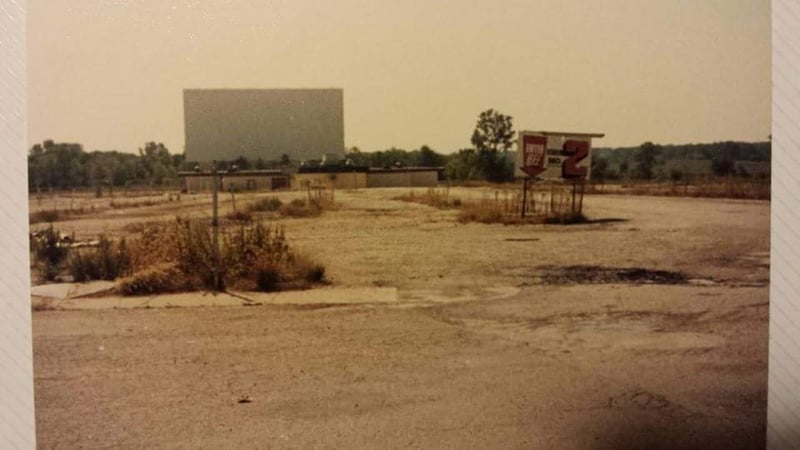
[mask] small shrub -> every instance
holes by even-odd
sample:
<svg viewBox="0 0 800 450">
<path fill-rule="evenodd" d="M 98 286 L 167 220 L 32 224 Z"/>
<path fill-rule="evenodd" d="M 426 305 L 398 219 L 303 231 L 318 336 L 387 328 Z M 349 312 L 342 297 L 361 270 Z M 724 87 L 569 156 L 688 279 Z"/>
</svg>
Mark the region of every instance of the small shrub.
<svg viewBox="0 0 800 450">
<path fill-rule="evenodd" d="M 293 199 L 290 203 L 282 205 L 278 210 L 281 215 L 292 217 L 315 217 L 321 215 L 322 209 L 318 202 L 308 202 L 303 199 Z"/>
<path fill-rule="evenodd" d="M 325 269 L 323 265 L 312 261 L 304 257 L 297 256 L 293 261 L 293 267 L 298 278 L 311 283 L 319 283 L 325 281 Z"/>
<path fill-rule="evenodd" d="M 277 211 L 283 204 L 279 198 L 274 197 L 264 198 L 257 200 L 249 206 L 250 211 L 267 212 Z"/>
<path fill-rule="evenodd" d="M 152 295 L 162 293 L 175 292 L 180 291 L 186 288 L 186 284 L 184 275 L 175 263 L 162 263 L 138 271 L 127 277 L 120 280 L 117 285 L 118 291 L 124 295 Z"/>
<path fill-rule="evenodd" d="M 46 223 L 51 223 L 56 222 L 61 220 L 62 214 L 58 210 L 52 209 L 54 210 L 43 210 L 34 212 L 29 215 L 29 224 Z"/>
<path fill-rule="evenodd" d="M 271 263 L 259 264 L 259 267 L 255 268 L 255 286 L 257 290 L 267 292 L 276 290 L 283 278 L 279 267 Z"/>
<path fill-rule="evenodd" d="M 227 219 L 237 222 L 251 222 L 253 218 L 252 214 L 249 210 L 243 209 L 233 211 L 227 215 Z"/>
</svg>

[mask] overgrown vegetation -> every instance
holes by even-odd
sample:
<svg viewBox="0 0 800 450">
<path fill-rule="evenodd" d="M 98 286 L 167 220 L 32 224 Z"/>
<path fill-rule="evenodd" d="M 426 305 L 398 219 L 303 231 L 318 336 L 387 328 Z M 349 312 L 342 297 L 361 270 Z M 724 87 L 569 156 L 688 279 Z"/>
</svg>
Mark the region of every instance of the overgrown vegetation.
<svg viewBox="0 0 800 450">
<path fill-rule="evenodd" d="M 85 248 L 69 248 L 59 244 L 59 234 L 51 226 L 42 237 L 32 241 L 34 259 L 49 275 L 48 280 L 52 280 L 65 267 L 75 281 L 106 280 L 118 280 L 118 290 L 125 295 L 145 295 L 168 292 L 223 288 L 269 291 L 293 288 L 304 288 L 324 281 L 325 267 L 290 249 L 282 228 L 260 223 L 244 223 L 220 229 L 218 248 L 215 256 L 212 228 L 207 221 L 179 219 L 172 223 L 148 223 L 143 225 L 137 238 L 115 242 L 102 236 L 97 246 Z"/>
<path fill-rule="evenodd" d="M 508 190 L 496 190 L 493 198 L 485 198 L 478 200 L 463 201 L 458 198 L 449 199 L 449 189 L 440 189 L 430 188 L 422 193 L 410 192 L 394 199 L 398 200 L 419 203 L 441 209 L 458 209 L 457 220 L 463 223 L 470 222 L 512 224 L 534 223 L 559 224 L 573 224 L 586 222 L 587 218 L 582 214 L 582 205 L 577 199 L 573 205 L 572 194 L 562 186 L 546 193 L 537 200 L 535 193 L 531 192 L 526 198 L 526 216 L 522 217 L 522 206 L 523 198 L 519 192 L 512 192 Z"/>
<path fill-rule="evenodd" d="M 476 202 L 468 202 L 461 208 L 457 217 L 458 221 L 463 223 L 474 222 L 489 224 L 497 223 L 506 225 L 527 224 L 553 224 L 566 225 L 584 223 L 588 219 L 579 211 L 552 211 L 533 213 L 529 213 L 522 217 L 521 212 L 521 203 L 516 200 L 510 203 L 488 200 L 484 199 Z"/>
<path fill-rule="evenodd" d="M 419 203 L 442 209 L 456 208 L 462 205 L 461 199 L 457 198 L 450 199 L 449 193 L 449 189 L 444 189 L 428 188 L 428 190 L 421 194 L 411 191 L 409 193 L 393 198 L 396 200 Z"/>
<path fill-rule="evenodd" d="M 295 217 L 314 217 L 319 216 L 324 210 L 333 210 L 337 208 L 334 198 L 334 191 L 321 188 L 308 188 L 306 198 L 295 199 L 285 204 L 280 205 L 278 212 L 280 216 Z"/>
<path fill-rule="evenodd" d="M 131 258 L 124 238 L 117 242 L 113 242 L 104 236 L 101 236 L 97 247 L 71 249 L 68 262 L 68 269 L 75 282 L 84 282 L 94 280 L 108 280 L 112 281 L 122 276 L 129 274 L 131 269 Z"/>
<path fill-rule="evenodd" d="M 62 245 L 60 234 L 51 226 L 36 233 L 31 234 L 30 247 L 32 258 L 33 268 L 38 270 L 44 279 L 48 281 L 55 280 L 61 268 L 62 262 L 66 259 L 69 249 Z"/>
</svg>

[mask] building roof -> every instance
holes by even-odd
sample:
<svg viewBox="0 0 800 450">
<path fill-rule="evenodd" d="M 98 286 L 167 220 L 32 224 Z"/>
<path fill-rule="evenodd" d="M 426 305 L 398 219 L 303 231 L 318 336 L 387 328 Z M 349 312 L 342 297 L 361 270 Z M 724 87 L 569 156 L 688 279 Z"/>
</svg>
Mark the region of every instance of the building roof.
<svg viewBox="0 0 800 450">
<path fill-rule="evenodd" d="M 371 173 L 391 173 L 418 172 L 422 172 L 435 171 L 439 172 L 444 170 L 444 167 L 411 167 L 389 168 L 370 168 L 369 171 Z"/>
<path fill-rule="evenodd" d="M 278 176 L 285 176 L 286 174 L 280 170 L 243 170 L 229 171 L 221 170 L 217 172 L 220 176 L 231 177 Z M 179 177 L 192 177 L 211 176 L 211 171 L 182 171 L 177 173 Z"/>
<path fill-rule="evenodd" d="M 554 135 L 562 136 L 589 137 L 603 138 L 606 135 L 603 133 L 597 133 L 575 132 L 547 131 L 531 131 L 525 130 L 518 133 L 521 134 L 538 134 L 547 136 Z"/>
<path fill-rule="evenodd" d="M 366 166 L 355 166 L 333 165 L 327 166 L 302 166 L 297 169 L 297 173 L 301 174 L 308 173 L 342 173 L 365 172 L 371 170 Z"/>
</svg>

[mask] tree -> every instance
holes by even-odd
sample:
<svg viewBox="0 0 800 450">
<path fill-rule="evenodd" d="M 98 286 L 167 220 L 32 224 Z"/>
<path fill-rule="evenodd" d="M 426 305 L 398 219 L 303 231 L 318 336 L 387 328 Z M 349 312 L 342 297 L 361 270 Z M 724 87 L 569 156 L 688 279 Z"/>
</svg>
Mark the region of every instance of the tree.
<svg viewBox="0 0 800 450">
<path fill-rule="evenodd" d="M 512 118 L 492 109 L 488 109 L 480 114 L 472 135 L 471 141 L 477 152 L 477 161 L 479 170 L 487 181 L 498 182 L 507 181 L 513 177 L 513 164 L 507 156 L 507 152 L 511 147 L 515 132 L 513 129 Z"/>
<path fill-rule="evenodd" d="M 476 150 L 469 148 L 471 149 L 460 149 L 457 153 L 450 156 L 446 166 L 446 174 L 448 179 L 462 181 L 474 179 L 477 174 L 477 159 Z"/>
<path fill-rule="evenodd" d="M 660 146 L 648 141 L 642 144 L 634 155 L 635 169 L 636 177 L 649 180 L 653 178 L 655 165 L 657 159 L 660 154 L 661 148 Z"/>
<path fill-rule="evenodd" d="M 354 146 L 346 149 L 346 159 L 350 162 L 352 166 L 370 166 L 371 164 L 370 157 L 368 153 L 362 153 L 358 147 Z"/>
<path fill-rule="evenodd" d="M 592 158 L 592 164 L 591 173 L 592 177 L 601 180 L 605 180 L 607 177 L 609 167 L 608 160 L 604 158 Z"/>
<path fill-rule="evenodd" d="M 629 171 L 629 164 L 627 160 L 624 160 L 620 163 L 619 168 L 619 173 L 621 177 L 624 177 L 628 175 Z"/>
<path fill-rule="evenodd" d="M 167 149 L 163 143 L 147 142 L 144 148 L 139 148 L 140 159 L 145 175 L 148 180 L 150 185 L 162 185 L 166 178 L 171 178 L 175 175 L 176 169 L 173 165 L 173 160 Z"/>
<path fill-rule="evenodd" d="M 240 156 L 233 160 L 233 164 L 234 164 L 241 170 L 248 170 L 252 168 L 252 165 L 250 161 L 244 156 Z"/>
<path fill-rule="evenodd" d="M 727 176 L 733 173 L 735 168 L 735 164 L 734 160 L 730 157 L 726 155 L 722 155 L 720 156 L 716 156 L 712 159 L 711 163 L 713 172 L 715 176 Z"/>
<path fill-rule="evenodd" d="M 419 155 L 417 163 L 418 166 L 429 167 L 436 167 L 444 165 L 445 160 L 444 156 L 439 154 L 426 145 L 422 145 L 419 150 Z"/>
</svg>

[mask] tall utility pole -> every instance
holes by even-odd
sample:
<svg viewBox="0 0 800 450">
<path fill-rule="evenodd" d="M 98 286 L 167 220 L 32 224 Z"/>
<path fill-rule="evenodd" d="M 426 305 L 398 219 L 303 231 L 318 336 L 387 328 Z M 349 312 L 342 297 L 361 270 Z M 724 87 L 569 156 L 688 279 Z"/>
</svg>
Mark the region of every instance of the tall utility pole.
<svg viewBox="0 0 800 450">
<path fill-rule="evenodd" d="M 212 162 L 212 168 L 211 172 L 212 176 L 212 223 L 213 247 L 212 251 L 213 257 L 212 267 L 213 277 L 213 287 L 215 292 L 219 291 L 220 284 L 219 281 L 219 261 L 218 238 L 218 229 L 219 225 L 218 220 L 218 199 L 219 179 L 216 160 Z"/>
</svg>

